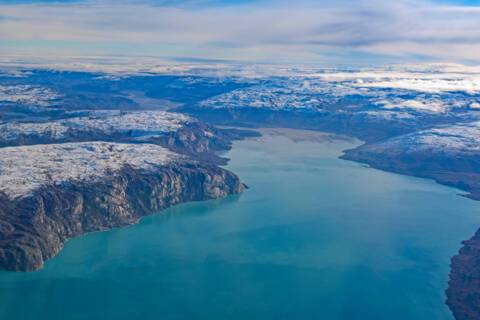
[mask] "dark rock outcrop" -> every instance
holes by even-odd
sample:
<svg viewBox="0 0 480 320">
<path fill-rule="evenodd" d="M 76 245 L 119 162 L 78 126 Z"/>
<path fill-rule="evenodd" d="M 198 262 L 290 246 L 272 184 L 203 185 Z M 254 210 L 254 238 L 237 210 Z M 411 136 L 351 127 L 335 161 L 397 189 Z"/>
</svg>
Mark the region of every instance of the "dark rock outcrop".
<svg viewBox="0 0 480 320">
<path fill-rule="evenodd" d="M 480 229 L 471 239 L 463 242 L 463 246 L 458 255 L 452 258 L 449 285 L 446 291 L 447 297 L 447 303 L 457 320 L 475 320 L 480 319 Z"/>
<path fill-rule="evenodd" d="M 30 195 L 13 200 L 0 193 L 0 269 L 20 271 L 31 271 L 42 267 L 45 261 L 58 253 L 68 239 L 85 233 L 104 230 L 136 223 L 143 216 L 156 213 L 163 209 L 182 202 L 215 199 L 243 192 L 244 186 L 236 175 L 215 165 L 184 160 L 157 167 L 155 171 L 140 170 L 127 166 L 117 173 L 110 175 L 100 182 L 78 182 L 72 181 L 59 185 L 45 186 Z"/>
<path fill-rule="evenodd" d="M 163 136 L 140 139 L 144 142 L 157 144 L 178 153 L 190 156 L 206 161 L 212 162 L 219 165 L 223 165 L 227 164 L 228 160 L 215 154 L 215 152 L 230 150 L 232 146 L 232 141 L 237 140 L 241 140 L 245 138 L 261 136 L 258 132 L 250 130 L 234 129 L 235 128 L 222 129 L 200 122 L 191 122 L 175 132 L 171 132 Z M 128 142 L 128 137 L 122 139 Z"/>
</svg>

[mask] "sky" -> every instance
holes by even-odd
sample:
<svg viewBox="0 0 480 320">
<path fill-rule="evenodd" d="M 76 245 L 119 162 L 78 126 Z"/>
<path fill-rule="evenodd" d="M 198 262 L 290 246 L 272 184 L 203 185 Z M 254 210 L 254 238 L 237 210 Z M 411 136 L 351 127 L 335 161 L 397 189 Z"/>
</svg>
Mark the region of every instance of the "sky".
<svg viewBox="0 0 480 320">
<path fill-rule="evenodd" d="M 432 62 L 451 62 L 471 64 L 480 64 L 480 0 L 328 0 L 125 0 L 72 0 L 64 1 L 0 0 L 0 56 L 24 57 L 99 56 L 155 57 L 185 61 L 209 61 L 269 63 L 369 64 Z"/>
</svg>

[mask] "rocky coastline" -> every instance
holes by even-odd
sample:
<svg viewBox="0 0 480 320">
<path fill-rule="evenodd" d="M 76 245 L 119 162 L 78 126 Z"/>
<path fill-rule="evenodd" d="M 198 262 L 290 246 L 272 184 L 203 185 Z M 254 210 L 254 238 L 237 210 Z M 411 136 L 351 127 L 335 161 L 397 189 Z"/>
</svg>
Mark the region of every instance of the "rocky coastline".
<svg viewBox="0 0 480 320">
<path fill-rule="evenodd" d="M 451 269 L 449 277 L 449 285 L 446 291 L 448 305 L 457 320 L 471 320 L 480 319 L 480 229 L 472 238 L 463 242 L 463 246 L 457 255 L 452 258 L 451 263 Z"/>
<path fill-rule="evenodd" d="M 157 167 L 155 170 L 138 169 L 127 166 L 112 175 L 108 175 L 100 182 L 85 182 L 67 181 L 59 185 L 45 186 L 29 195 L 21 198 L 12 199 L 0 192 L 0 269 L 16 271 L 32 271 L 41 268 L 46 260 L 58 254 L 68 239 L 85 233 L 104 230 L 134 224 L 142 217 L 183 202 L 209 200 L 241 193 L 245 187 L 236 175 L 215 165 L 184 160 Z"/>
</svg>

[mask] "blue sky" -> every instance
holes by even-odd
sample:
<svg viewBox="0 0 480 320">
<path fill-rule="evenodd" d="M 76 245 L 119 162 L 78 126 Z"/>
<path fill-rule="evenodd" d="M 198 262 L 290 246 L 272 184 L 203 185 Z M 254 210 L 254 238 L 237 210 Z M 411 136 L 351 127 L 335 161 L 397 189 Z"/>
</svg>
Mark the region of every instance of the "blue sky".
<svg viewBox="0 0 480 320">
<path fill-rule="evenodd" d="M 299 0 L 295 1 L 277 0 L 112 0 L 61 1 L 0 0 L 0 50 L 4 55 L 45 57 L 86 55 L 91 56 L 121 55 L 200 60 L 217 60 L 255 62 L 319 63 L 326 64 L 373 63 L 437 61 L 480 63 L 480 0 L 398 0 L 394 1 L 374 0 Z"/>
</svg>

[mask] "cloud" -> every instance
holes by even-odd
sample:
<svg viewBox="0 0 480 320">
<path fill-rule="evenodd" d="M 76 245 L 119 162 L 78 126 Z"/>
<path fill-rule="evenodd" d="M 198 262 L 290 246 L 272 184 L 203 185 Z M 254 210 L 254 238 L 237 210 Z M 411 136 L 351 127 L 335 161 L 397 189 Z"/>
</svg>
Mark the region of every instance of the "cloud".
<svg viewBox="0 0 480 320">
<path fill-rule="evenodd" d="M 374 63 L 379 59 L 390 61 L 428 60 L 471 61 L 477 62 L 480 58 L 480 7 L 449 5 L 417 0 L 382 1 L 378 0 L 337 1 L 333 4 L 329 1 L 224 1 L 217 0 L 163 1 L 132 1 L 92 1 L 63 4 L 55 3 L 0 5 L 0 10 L 4 19 L 0 19 L 0 47 L 3 42 L 9 44 L 8 53 L 29 52 L 36 49 L 41 53 L 55 54 L 59 47 L 66 52 L 88 54 L 117 54 L 189 57 L 209 59 L 230 59 L 256 61 L 350 62 L 361 59 Z"/>
</svg>

